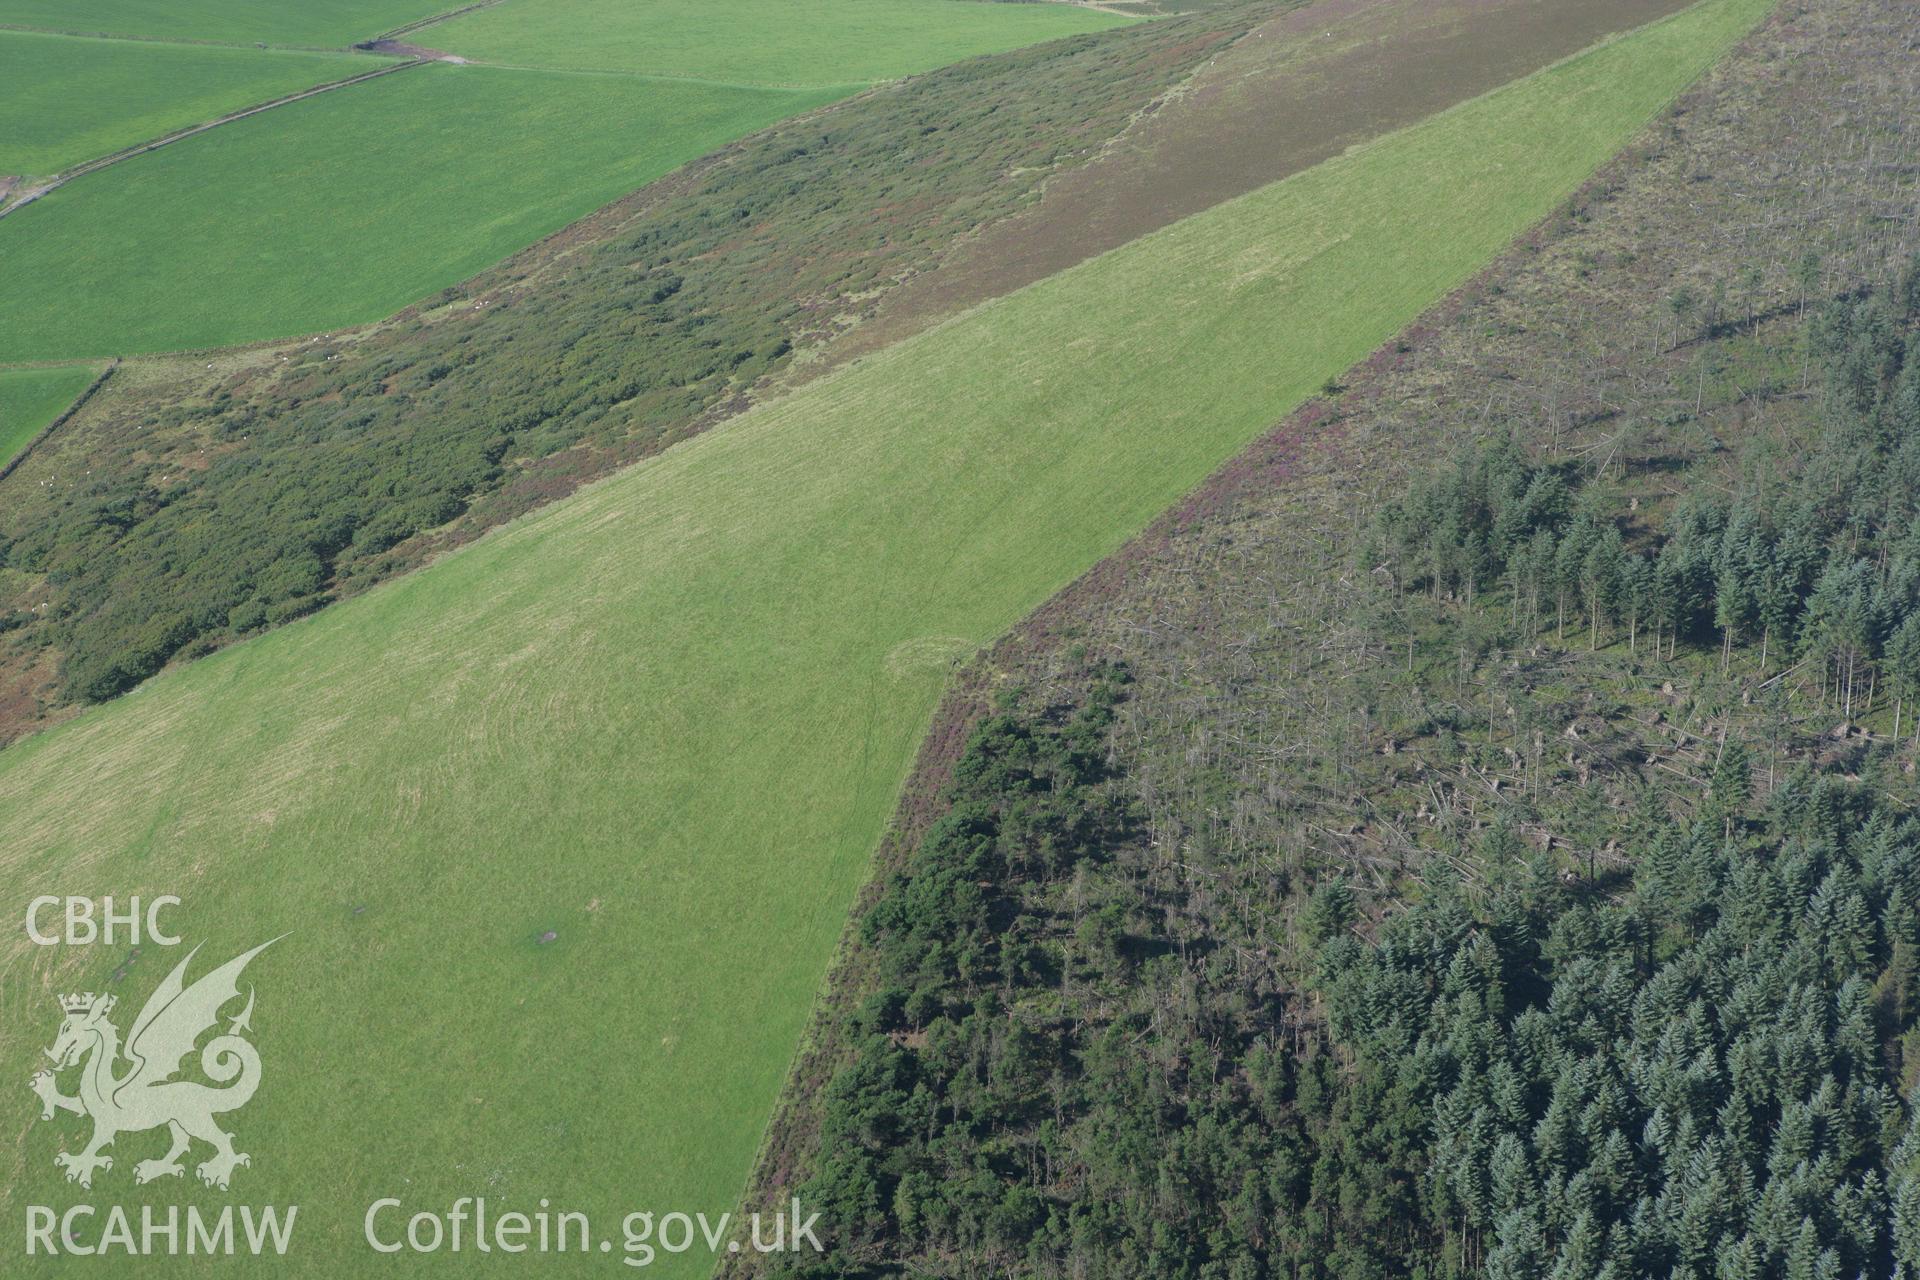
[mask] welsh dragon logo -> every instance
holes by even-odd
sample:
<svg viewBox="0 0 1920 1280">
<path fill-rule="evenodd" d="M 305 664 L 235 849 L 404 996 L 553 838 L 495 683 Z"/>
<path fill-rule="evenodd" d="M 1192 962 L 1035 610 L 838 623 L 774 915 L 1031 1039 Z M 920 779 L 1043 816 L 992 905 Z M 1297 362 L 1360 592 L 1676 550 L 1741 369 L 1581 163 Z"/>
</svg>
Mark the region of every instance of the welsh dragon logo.
<svg viewBox="0 0 1920 1280">
<path fill-rule="evenodd" d="M 135 1017 L 123 1048 L 118 1028 L 109 1019 L 117 998 L 90 992 L 59 997 L 65 1017 L 56 1041 L 46 1054 L 56 1065 L 33 1076 L 30 1086 L 42 1101 L 42 1120 L 52 1120 L 58 1110 L 92 1118 L 94 1130 L 83 1152 L 56 1155 L 68 1181 L 90 1188 L 95 1170 L 112 1170 L 114 1160 L 101 1152 L 120 1135 L 166 1126 L 172 1146 L 162 1158 L 141 1160 L 133 1167 L 136 1183 L 184 1174 L 181 1158 L 197 1138 L 215 1149 L 195 1170 L 203 1183 L 225 1190 L 236 1167 L 250 1164 L 250 1156 L 233 1148 L 233 1136 L 220 1128 L 214 1117 L 242 1108 L 253 1096 L 262 1077 L 259 1053 L 246 1038 L 255 1001 L 250 987 L 245 1007 L 199 1051 L 200 1070 L 221 1088 L 175 1077 L 205 1031 L 216 1028 L 222 1008 L 239 997 L 238 979 L 249 962 L 276 939 L 248 951 L 186 986 L 185 974 L 198 946 L 169 973 Z M 56 1074 L 79 1065 L 81 1072 L 76 1096 L 60 1094 Z"/>
</svg>

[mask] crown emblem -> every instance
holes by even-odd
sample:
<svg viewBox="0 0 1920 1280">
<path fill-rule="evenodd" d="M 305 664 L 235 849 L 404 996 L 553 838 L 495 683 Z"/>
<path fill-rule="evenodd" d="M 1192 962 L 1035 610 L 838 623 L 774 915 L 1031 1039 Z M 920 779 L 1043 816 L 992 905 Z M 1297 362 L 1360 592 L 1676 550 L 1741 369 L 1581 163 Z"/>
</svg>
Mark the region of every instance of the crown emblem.
<svg viewBox="0 0 1920 1280">
<path fill-rule="evenodd" d="M 240 976 L 250 961 L 278 939 L 272 939 L 187 982 L 187 970 L 197 950 L 178 962 L 147 999 L 121 1041 L 121 1029 L 108 1021 L 119 999 L 107 991 L 53 992 L 65 1016 L 53 1044 L 43 1052 L 50 1061 L 31 1077 L 31 1088 L 40 1100 L 40 1120 L 51 1121 L 61 1112 L 91 1118 L 94 1133 L 84 1146 L 69 1138 L 54 1161 L 79 1188 L 89 1189 L 97 1172 L 110 1171 L 119 1155 L 103 1155 L 101 1149 L 123 1137 L 154 1129 L 168 1129 L 173 1141 L 165 1156 L 135 1162 L 132 1172 L 136 1184 L 186 1173 L 182 1159 L 195 1140 L 213 1146 L 212 1156 L 196 1166 L 201 1183 L 226 1191 L 235 1170 L 252 1162 L 214 1118 L 247 1105 L 260 1081 L 260 1057 L 250 1039 L 253 995 L 249 985 L 244 1011 L 223 1021 L 221 1011 L 241 998 Z M 173 1078 L 197 1048 L 199 1071 L 213 1084 L 183 1083 Z M 78 1072 L 82 1086 L 74 1097 L 60 1092 L 59 1075 Z M 131 1065 L 124 1072 L 115 1069 L 122 1057 Z"/>
</svg>

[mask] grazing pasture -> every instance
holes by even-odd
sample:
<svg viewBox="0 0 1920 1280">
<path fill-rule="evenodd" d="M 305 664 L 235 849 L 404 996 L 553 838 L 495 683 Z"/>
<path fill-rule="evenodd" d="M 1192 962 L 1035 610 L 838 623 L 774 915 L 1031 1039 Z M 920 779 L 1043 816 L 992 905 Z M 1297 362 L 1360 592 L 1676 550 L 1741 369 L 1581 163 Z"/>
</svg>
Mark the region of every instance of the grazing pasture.
<svg viewBox="0 0 1920 1280">
<path fill-rule="evenodd" d="M 1455 287 L 1575 187 L 1766 11 L 1767 0 L 1713 0 L 996 301 L 765 405 L 401 580 L 171 674 L 0 755 L 0 876 L 22 894 L 181 894 L 172 922 L 222 957 L 291 930 L 249 973 L 260 993 L 253 1024 L 271 1073 L 240 1123 L 255 1164 L 239 1173 L 251 1203 L 300 1203 L 301 1246 L 336 1276 L 387 1272 L 359 1238 L 365 1205 L 382 1195 L 440 1211 L 464 1194 L 527 1210 L 542 1196 L 611 1224 L 631 1208 L 731 1209 L 850 902 L 952 660 L 1005 628 L 1115 547 L 1234 451 Z M 32 1032 L 0 1042 L 0 1078 L 24 1078 L 58 1020 L 49 992 L 103 988 L 121 957 L 93 949 L 34 950 L 19 933 L 0 938 L 0 1021 Z M 53 1163 L 58 1136 L 35 1124 L 0 1162 L 0 1194 L 13 1203 L 69 1203 Z M 409 1257 L 421 1274 L 466 1274 L 468 1254 Z M 126 1186 L 116 1168 L 109 1196 L 126 1205 L 179 1193 Z M 666 1275 L 704 1273 L 698 1252 L 656 1261 Z M 196 1263 L 160 1257 L 142 1269 L 177 1275 Z"/>
<path fill-rule="evenodd" d="M 0 30 L 0 139 L 0 174 L 50 176 L 81 163 L 269 99 L 374 69 L 380 62 L 364 56 L 127 41 L 108 41 Z"/>
<path fill-rule="evenodd" d="M 141 38 L 342 48 L 400 26 L 458 7 L 459 0 L 90 0 L 82 5 L 69 0 L 0 0 L 0 25 Z"/>
<path fill-rule="evenodd" d="M 464 56 L 511 65 L 634 72 L 772 85 L 844 85 L 900 77 L 975 56 L 1122 24 L 1130 19 L 1093 9 L 1061 4 L 983 4 L 975 0 L 649 0 L 641 5 L 624 0 L 512 0 L 435 25 L 425 42 Z"/>
<path fill-rule="evenodd" d="M 89 365 L 0 371 L 0 467 L 4 466 L 80 394 L 96 375 L 97 370 Z"/>
<path fill-rule="evenodd" d="M 77 180 L 0 222 L 0 361 L 68 358 L 216 346 L 372 321 L 468 276 L 614 198 L 742 134 L 828 99 L 828 93 L 726 87 L 624 76 L 570 76 L 433 63 L 268 111 Z"/>
</svg>

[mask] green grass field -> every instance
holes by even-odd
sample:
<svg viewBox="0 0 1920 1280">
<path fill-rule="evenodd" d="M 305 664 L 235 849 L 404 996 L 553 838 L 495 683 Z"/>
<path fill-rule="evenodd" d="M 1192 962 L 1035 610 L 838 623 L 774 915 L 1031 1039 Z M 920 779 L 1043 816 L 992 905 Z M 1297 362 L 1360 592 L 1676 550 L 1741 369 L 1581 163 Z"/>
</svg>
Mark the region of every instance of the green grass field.
<svg viewBox="0 0 1920 1280">
<path fill-rule="evenodd" d="M 362 1213 L 377 1196 L 443 1211 L 459 1195 L 530 1209 L 540 1197 L 593 1214 L 605 1235 L 630 1208 L 720 1212 L 732 1207 L 829 956 L 948 668 L 1097 561 L 1266 426 L 1395 332 L 1541 217 L 1765 11 L 1766 0 L 1709 3 L 993 303 L 681 445 L 405 579 L 172 674 L 0 755 L 0 871 L 18 910 L 31 894 L 180 894 L 175 923 L 217 960 L 290 930 L 250 971 L 267 1083 L 232 1124 L 254 1158 L 229 1197 L 180 1186 L 134 1189 L 125 1167 L 156 1142 L 133 1138 L 89 1194 L 58 1181 L 53 1126 L 32 1125 L 23 1088 L 0 1180 L 14 1222 L 24 1203 L 299 1203 L 303 1275 L 391 1272 L 360 1240 Z M 59 1022 L 53 992 L 106 986 L 121 951 L 32 948 L 18 930 L 0 939 L 0 1079 L 23 1081 Z M 500 1256 L 408 1257 L 409 1273 L 468 1274 Z M 144 994 L 168 963 L 149 947 L 125 989 Z M 658 1262 L 666 1275 L 704 1272 L 698 1253 Z M 559 1269 L 607 1272 L 598 1257 L 545 1259 Z M 142 1274 L 176 1274 L 200 1263 L 146 1259 Z"/>
<path fill-rule="evenodd" d="M 122 355 L 233 344 L 370 322 L 468 276 L 614 198 L 755 129 L 857 90 L 862 83 L 1123 20 L 1082 8 L 944 0 L 699 0 L 567 5 L 512 0 L 458 22 L 489 19 L 475 40 L 507 61 L 565 60 L 589 72 L 433 65 L 275 109 L 82 178 L 0 222 L 0 362 Z M 28 92 L 1 109 L 0 158 L 16 153 L 22 172 L 154 134 L 250 96 L 214 75 L 174 75 L 175 65 L 290 67 L 303 55 L 15 35 L 0 50 L 13 47 Z M 624 65 L 638 48 L 655 49 L 668 78 L 591 72 Z M 61 86 L 81 79 L 106 86 L 83 105 L 65 103 Z M 812 80 L 812 89 L 727 82 Z M 256 84 L 250 98 L 271 97 L 288 86 Z M 439 43 L 455 24 L 415 37 Z"/>
<path fill-rule="evenodd" d="M 640 5 L 623 0 L 513 0 L 434 26 L 422 41 L 465 56 L 511 65 L 625 71 L 775 85 L 840 85 L 900 77 L 974 56 L 1121 24 L 1129 20 L 1101 11 L 1056 4 L 982 4 L 975 0 L 652 0 Z"/>
<path fill-rule="evenodd" d="M 380 63 L 367 57 L 124 41 L 103 41 L 0 30 L 0 83 L 8 86 L 0 102 L 0 174 L 49 176 L 77 164 L 256 103 L 373 69 Z"/>
<path fill-rule="evenodd" d="M 7 463 L 80 394 L 98 372 L 94 367 L 81 366 L 0 371 L 0 465 Z"/>
<path fill-rule="evenodd" d="M 78 180 L 0 222 L 0 362 L 94 356 L 220 345 L 371 321 L 473 274 L 568 222 L 730 140 L 828 98 L 829 94 L 735 88 L 614 76 L 567 76 L 437 64 L 403 72 L 251 117 Z"/>
<path fill-rule="evenodd" d="M 80 6 L 69 0 L 0 0 L 0 24 L 93 34 L 98 33 L 145 38 L 341 47 L 375 36 L 400 25 L 459 7 L 459 0 L 263 0 L 92 0 Z"/>
</svg>

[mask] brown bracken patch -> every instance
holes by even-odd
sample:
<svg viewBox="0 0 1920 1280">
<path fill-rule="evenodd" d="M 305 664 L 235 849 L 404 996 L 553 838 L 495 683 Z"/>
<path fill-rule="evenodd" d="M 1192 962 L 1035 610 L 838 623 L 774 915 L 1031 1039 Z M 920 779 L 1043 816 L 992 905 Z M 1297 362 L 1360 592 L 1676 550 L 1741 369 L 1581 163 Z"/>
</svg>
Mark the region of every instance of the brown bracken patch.
<svg viewBox="0 0 1920 1280">
<path fill-rule="evenodd" d="M 891 344 L 960 311 L 1025 286 L 1212 206 L 1296 173 L 1354 146 L 1483 93 L 1583 49 L 1611 33 L 1633 28 L 1685 7 L 1686 0 L 1320 0 L 1270 19 L 1211 60 L 1184 91 L 1142 117 L 1097 160 L 1054 178 L 1036 206 L 986 228 L 933 270 L 908 281 L 882 301 L 876 316 L 832 344 L 815 372 Z"/>
</svg>

